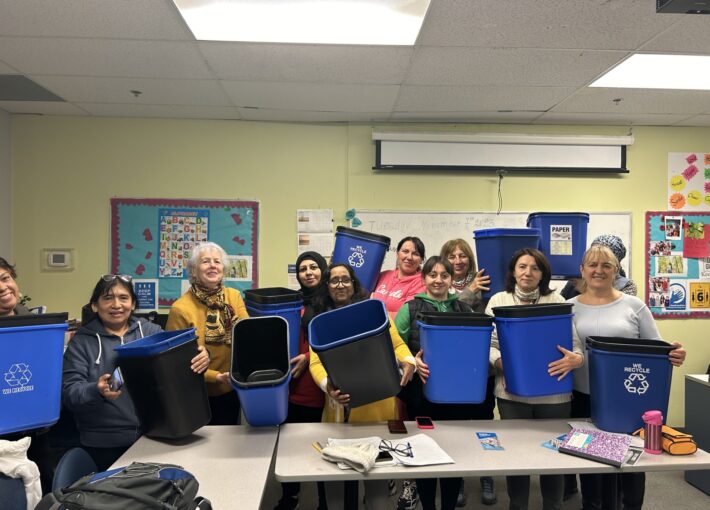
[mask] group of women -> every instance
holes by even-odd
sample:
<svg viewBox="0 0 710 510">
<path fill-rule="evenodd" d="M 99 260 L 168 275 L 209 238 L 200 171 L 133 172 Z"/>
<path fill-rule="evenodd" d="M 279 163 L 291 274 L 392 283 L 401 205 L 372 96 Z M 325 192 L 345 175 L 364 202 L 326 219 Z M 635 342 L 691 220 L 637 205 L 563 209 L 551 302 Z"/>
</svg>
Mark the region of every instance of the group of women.
<svg viewBox="0 0 710 510">
<path fill-rule="evenodd" d="M 322 256 L 314 252 L 301 253 L 296 264 L 298 281 L 304 296 L 299 353 L 292 358 L 288 422 L 368 422 L 426 415 L 436 420 L 459 419 L 492 419 L 496 398 L 501 418 L 562 418 L 590 415 L 588 375 L 582 339 L 595 335 L 657 339 L 661 338 L 649 311 L 642 301 L 617 289 L 628 289 L 629 280 L 620 276 L 619 256 L 607 244 L 597 242 L 584 254 L 576 296 L 570 299 L 574 313 L 573 350 L 558 346 L 559 358 L 550 362 L 547 374 L 558 379 L 574 376 L 574 392 L 535 398 L 520 397 L 506 391 L 505 374 L 496 333 L 492 337 L 489 360 L 491 369 L 486 401 L 475 405 L 445 405 L 428 402 L 422 390 L 431 372 L 420 346 L 416 315 L 418 311 L 467 312 L 484 310 L 481 292 L 489 289 L 490 277 L 476 268 L 470 246 L 462 238 L 446 242 L 439 255 L 425 260 L 425 246 L 418 237 L 405 237 L 397 246 L 397 268 L 382 273 L 372 294 L 363 288 L 350 265 L 328 264 Z M 142 434 L 129 392 L 111 385 L 116 363 L 114 347 L 160 331 L 159 326 L 134 316 L 136 296 L 129 276 L 111 274 L 100 277 L 89 299 L 92 314 L 69 343 L 65 353 L 62 386 L 63 405 L 73 411 L 82 443 L 101 469 L 106 469 Z M 401 374 L 399 399 L 394 397 L 351 409 L 348 405 L 351 396 L 334 387 L 317 354 L 308 348 L 308 323 L 320 314 L 372 297 L 384 301 L 390 317 L 390 337 Z M 225 250 L 213 243 L 203 243 L 194 249 L 187 263 L 191 288 L 171 307 L 166 329 L 196 328 L 199 346 L 189 369 L 205 375 L 213 419 L 211 424 L 235 424 L 239 422 L 239 402 L 228 381 L 233 322 L 248 315 L 239 292 L 224 285 Z M 564 298 L 550 289 L 551 269 L 544 255 L 536 249 L 522 249 L 512 256 L 505 279 L 505 290 L 493 296 L 484 308 L 489 316 L 495 306 L 564 302 Z M 620 484 L 625 509 L 640 508 L 643 501 L 644 474 L 622 475 L 620 481 L 611 476 L 588 475 L 580 478 L 584 508 L 606 508 L 605 485 Z M 15 269 L 0 257 L 0 316 L 28 313 L 20 304 Z M 565 483 L 563 475 L 546 475 L 540 481 L 544 509 L 561 509 Z M 511 509 L 527 509 L 529 486 L 528 476 L 509 476 L 506 483 Z M 365 496 L 369 508 L 388 508 L 390 490 L 387 481 L 366 481 Z M 454 509 L 462 484 L 461 478 L 439 480 L 441 509 Z M 435 508 L 436 479 L 416 480 L 424 510 Z M 343 484 L 319 484 L 319 508 L 326 508 L 328 501 L 342 501 Z M 298 507 L 299 484 L 283 484 L 279 510 Z M 677 367 L 684 361 L 685 351 L 676 342 L 668 360 Z"/>
</svg>

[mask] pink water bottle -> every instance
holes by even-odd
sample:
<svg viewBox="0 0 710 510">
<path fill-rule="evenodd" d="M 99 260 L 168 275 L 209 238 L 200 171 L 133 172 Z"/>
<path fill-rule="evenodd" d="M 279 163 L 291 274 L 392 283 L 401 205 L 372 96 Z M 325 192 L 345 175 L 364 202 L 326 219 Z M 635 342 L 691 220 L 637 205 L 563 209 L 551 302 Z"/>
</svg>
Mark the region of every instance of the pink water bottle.
<svg viewBox="0 0 710 510">
<path fill-rule="evenodd" d="M 662 454 L 662 432 L 663 416 L 661 412 L 657 410 L 651 410 L 644 413 L 642 417 L 644 424 L 644 452 L 651 454 Z"/>
</svg>

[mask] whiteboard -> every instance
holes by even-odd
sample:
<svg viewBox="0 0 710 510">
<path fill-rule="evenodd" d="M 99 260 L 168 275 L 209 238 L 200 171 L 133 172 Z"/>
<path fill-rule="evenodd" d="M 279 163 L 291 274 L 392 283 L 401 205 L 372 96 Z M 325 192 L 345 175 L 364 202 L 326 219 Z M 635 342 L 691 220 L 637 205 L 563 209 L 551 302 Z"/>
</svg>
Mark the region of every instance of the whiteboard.
<svg viewBox="0 0 710 510">
<path fill-rule="evenodd" d="M 447 241 L 456 237 L 468 240 L 475 252 L 472 232 L 475 230 L 493 228 L 525 228 L 529 212 L 503 212 L 499 214 L 487 212 L 436 212 L 414 211 L 356 210 L 355 217 L 363 223 L 356 228 L 389 237 L 392 244 L 385 258 L 383 269 L 394 269 L 396 260 L 395 254 L 396 246 L 400 239 L 407 236 L 417 236 L 424 242 L 427 257 L 438 255 L 441 247 Z M 629 262 L 631 258 L 631 246 L 632 216 L 630 212 L 610 212 L 606 213 L 590 213 L 587 236 L 588 244 L 600 234 L 614 234 L 622 239 L 627 249 L 627 254 L 621 264 L 629 278 L 631 278 Z"/>
</svg>

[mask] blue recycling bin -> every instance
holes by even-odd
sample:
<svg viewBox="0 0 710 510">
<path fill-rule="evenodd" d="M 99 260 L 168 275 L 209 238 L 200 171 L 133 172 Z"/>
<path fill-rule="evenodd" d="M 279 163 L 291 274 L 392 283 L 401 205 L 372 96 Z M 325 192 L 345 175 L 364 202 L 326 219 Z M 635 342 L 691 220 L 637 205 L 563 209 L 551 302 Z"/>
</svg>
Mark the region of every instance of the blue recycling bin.
<svg viewBox="0 0 710 510">
<path fill-rule="evenodd" d="M 491 280 L 489 290 L 482 293 L 483 298 L 489 298 L 496 293 L 504 290 L 505 278 L 510 260 L 515 252 L 523 248 L 538 248 L 540 233 L 539 229 L 521 228 L 496 228 L 477 230 L 473 232 L 476 251 L 477 267 L 485 270 L 485 274 L 489 275 Z"/>
<path fill-rule="evenodd" d="M 356 407 L 397 395 L 400 390 L 400 376 L 389 329 L 390 325 L 389 318 L 383 302 L 375 299 L 370 299 L 326 312 L 315 317 L 309 324 L 309 341 L 312 348 L 318 355 L 335 387 L 351 395 L 350 407 Z"/>
<path fill-rule="evenodd" d="M 365 289 L 372 291 L 377 281 L 387 251 L 391 241 L 389 237 L 355 229 L 339 226 L 336 230 L 334 248 L 332 258 L 332 263 L 343 263 L 351 266 L 360 282 Z"/>
<path fill-rule="evenodd" d="M 238 395 L 247 422 L 253 426 L 275 426 L 284 422 L 288 414 L 288 389 L 291 378 L 288 342 L 289 328 L 287 320 L 278 316 L 266 316 L 240 319 L 233 327 L 232 353 L 230 375 L 231 383 Z"/>
<path fill-rule="evenodd" d="M 10 327 L 5 327 L 9 322 L 0 326 L 0 435 L 50 426 L 59 419 L 60 409 L 63 349 L 67 325 L 63 323 Z M 65 321 L 67 314 L 62 314 Z"/>
<path fill-rule="evenodd" d="M 301 312 L 303 307 L 303 297 L 302 292 L 280 287 L 253 289 L 244 291 L 245 306 L 250 317 L 279 316 L 283 318 L 288 322 L 289 336 L 289 354 L 291 358 L 299 354 Z"/>
<path fill-rule="evenodd" d="M 586 248 L 587 238 L 587 229 L 589 221 L 589 214 L 577 212 L 561 212 L 557 213 L 545 212 L 538 212 L 529 214 L 526 226 L 540 230 L 540 249 L 546 256 L 551 266 L 552 278 L 557 279 L 575 278 L 580 276 L 580 268 Z"/>
<path fill-rule="evenodd" d="M 206 387 L 203 375 L 194 373 L 190 367 L 192 358 L 198 354 L 195 328 L 181 330 L 160 332 L 115 348 L 118 366 L 121 371 L 124 383 L 132 399 L 145 434 L 150 437 L 170 439 L 183 438 L 210 422 L 211 415 Z"/>
<path fill-rule="evenodd" d="M 571 372 L 560 381 L 548 374 L 548 364 L 562 357 L 562 353 L 557 349 L 557 344 L 571 351 L 573 347 L 572 303 L 544 304 L 521 306 L 505 306 L 493 308 L 496 328 L 501 353 L 507 391 L 515 395 L 526 397 L 534 397 L 566 393 L 570 393 L 573 388 L 573 377 Z"/>
<path fill-rule="evenodd" d="M 480 403 L 485 400 L 488 375 L 489 355 L 493 318 L 482 314 L 466 313 L 426 312 L 421 314 L 418 322 L 421 348 L 424 352 L 424 361 L 429 365 L 430 375 L 423 389 L 426 399 L 431 402 L 464 404 L 471 403 Z"/>
<path fill-rule="evenodd" d="M 667 356 L 673 347 L 666 342 L 659 340 L 611 337 L 588 337 L 587 342 L 591 407 L 591 417 L 597 427 L 606 431 L 622 433 L 630 433 L 643 426 L 642 414 L 649 410 L 660 410 L 666 417 L 671 384 L 672 368 Z"/>
</svg>

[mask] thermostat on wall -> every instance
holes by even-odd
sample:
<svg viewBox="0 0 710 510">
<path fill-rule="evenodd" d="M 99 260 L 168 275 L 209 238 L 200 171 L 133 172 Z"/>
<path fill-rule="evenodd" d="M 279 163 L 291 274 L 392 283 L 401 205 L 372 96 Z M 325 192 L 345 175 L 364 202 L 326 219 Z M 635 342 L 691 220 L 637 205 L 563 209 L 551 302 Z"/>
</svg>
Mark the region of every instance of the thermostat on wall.
<svg viewBox="0 0 710 510">
<path fill-rule="evenodd" d="M 73 249 L 43 249 L 41 257 L 42 263 L 42 271 L 70 271 L 74 269 L 73 258 Z"/>
</svg>

